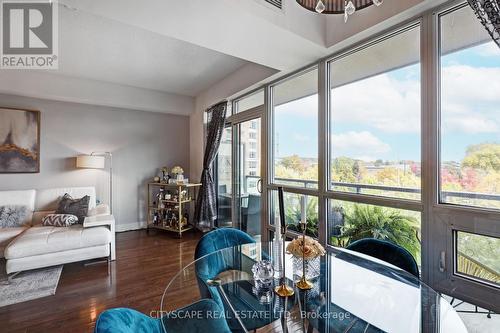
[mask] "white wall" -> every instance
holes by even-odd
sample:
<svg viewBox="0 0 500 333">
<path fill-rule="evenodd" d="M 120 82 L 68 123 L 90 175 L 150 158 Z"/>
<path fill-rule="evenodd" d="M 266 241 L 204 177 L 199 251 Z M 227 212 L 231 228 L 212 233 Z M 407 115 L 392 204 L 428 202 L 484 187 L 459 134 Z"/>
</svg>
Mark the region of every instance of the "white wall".
<svg viewBox="0 0 500 333">
<path fill-rule="evenodd" d="M 113 152 L 114 180 L 114 213 L 117 223 L 117 230 L 121 230 L 133 228 L 146 219 L 146 197 L 145 183 L 158 173 L 158 167 L 181 165 L 189 176 L 189 120 L 187 116 L 170 115 L 158 113 L 55 101 L 0 94 L 0 106 L 5 107 L 41 110 L 41 169 L 39 174 L 0 174 L 0 190 L 44 188 L 71 186 L 96 186 L 97 194 L 102 201 L 107 202 L 108 186 L 107 170 L 75 170 L 75 156 L 96 151 L 109 151 Z"/>
</svg>

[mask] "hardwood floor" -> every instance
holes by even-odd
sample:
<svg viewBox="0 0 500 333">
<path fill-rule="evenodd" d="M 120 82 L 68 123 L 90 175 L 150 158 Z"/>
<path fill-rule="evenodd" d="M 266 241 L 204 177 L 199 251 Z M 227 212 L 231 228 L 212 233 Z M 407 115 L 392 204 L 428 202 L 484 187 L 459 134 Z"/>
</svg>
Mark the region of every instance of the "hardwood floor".
<svg viewBox="0 0 500 333">
<path fill-rule="evenodd" d="M 145 230 L 117 234 L 116 242 L 117 260 L 110 265 L 112 273 L 108 275 L 108 264 L 85 266 L 82 262 L 65 265 L 55 295 L 39 299 L 0 308 L 0 332 L 92 332 L 98 315 L 106 309 L 116 307 L 130 307 L 146 314 L 158 310 L 164 289 L 170 280 L 180 269 L 193 260 L 195 247 L 201 235 L 200 233 L 188 232 L 180 239 L 169 233 L 151 231 L 148 236 Z"/>
</svg>

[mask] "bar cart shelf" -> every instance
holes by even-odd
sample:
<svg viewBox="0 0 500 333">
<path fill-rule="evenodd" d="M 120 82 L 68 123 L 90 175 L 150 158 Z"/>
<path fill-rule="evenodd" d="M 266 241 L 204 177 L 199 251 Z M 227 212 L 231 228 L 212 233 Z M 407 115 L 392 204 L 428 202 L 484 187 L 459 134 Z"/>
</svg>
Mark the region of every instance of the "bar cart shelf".
<svg viewBox="0 0 500 333">
<path fill-rule="evenodd" d="M 201 184 L 195 183 L 191 184 L 179 183 L 156 183 L 154 182 L 147 185 L 148 208 L 147 217 L 147 232 L 151 229 L 162 230 L 177 233 L 181 239 L 183 233 L 194 228 L 189 217 L 193 210 L 190 204 L 195 202 L 198 190 Z"/>
</svg>

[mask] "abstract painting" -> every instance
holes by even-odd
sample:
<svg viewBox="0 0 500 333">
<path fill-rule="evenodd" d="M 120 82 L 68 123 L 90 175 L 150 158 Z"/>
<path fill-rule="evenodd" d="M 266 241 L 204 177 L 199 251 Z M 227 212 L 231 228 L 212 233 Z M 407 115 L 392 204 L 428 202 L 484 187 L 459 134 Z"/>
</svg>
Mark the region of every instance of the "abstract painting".
<svg viewBox="0 0 500 333">
<path fill-rule="evenodd" d="M 0 173 L 38 173 L 40 169 L 40 111 L 0 108 Z"/>
</svg>

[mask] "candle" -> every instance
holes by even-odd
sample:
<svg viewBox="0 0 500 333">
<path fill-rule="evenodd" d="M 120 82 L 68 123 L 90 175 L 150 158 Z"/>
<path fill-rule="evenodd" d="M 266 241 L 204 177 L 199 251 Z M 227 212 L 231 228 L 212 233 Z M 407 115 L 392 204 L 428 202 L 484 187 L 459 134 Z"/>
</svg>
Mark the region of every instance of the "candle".
<svg viewBox="0 0 500 333">
<path fill-rule="evenodd" d="M 305 195 L 304 194 L 301 198 L 301 223 L 307 224 L 307 196 Z"/>
<path fill-rule="evenodd" d="M 278 213 L 275 217 L 275 234 L 274 239 L 277 241 L 281 240 L 281 222 L 279 216 L 279 214 Z"/>
</svg>

